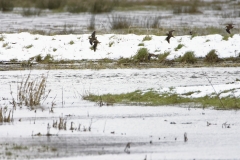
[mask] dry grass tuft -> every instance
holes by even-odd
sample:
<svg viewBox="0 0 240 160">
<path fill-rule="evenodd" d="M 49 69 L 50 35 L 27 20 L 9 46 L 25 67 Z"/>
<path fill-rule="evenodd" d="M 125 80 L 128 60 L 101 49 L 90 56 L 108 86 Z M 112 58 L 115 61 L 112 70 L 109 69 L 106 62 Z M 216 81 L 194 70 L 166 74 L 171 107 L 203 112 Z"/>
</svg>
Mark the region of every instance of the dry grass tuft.
<svg viewBox="0 0 240 160">
<path fill-rule="evenodd" d="M 18 93 L 17 98 L 19 102 L 17 102 L 21 105 L 29 106 L 32 111 L 36 105 L 37 106 L 41 104 L 41 102 L 45 100 L 48 96 L 51 91 L 50 89 L 47 93 L 46 90 L 47 75 L 45 76 L 43 75 L 36 78 L 34 79 L 36 80 L 30 80 L 31 74 L 29 74 L 26 79 L 22 79 L 22 81 L 18 87 Z"/>
<path fill-rule="evenodd" d="M 13 111 L 11 110 L 9 110 L 9 113 L 7 107 L 3 107 L 5 108 L 0 108 L 0 123 L 7 122 L 9 123 L 13 121 Z M 11 114 L 12 112 L 12 116 L 11 118 Z M 7 113 L 8 111 L 8 115 Z"/>
</svg>

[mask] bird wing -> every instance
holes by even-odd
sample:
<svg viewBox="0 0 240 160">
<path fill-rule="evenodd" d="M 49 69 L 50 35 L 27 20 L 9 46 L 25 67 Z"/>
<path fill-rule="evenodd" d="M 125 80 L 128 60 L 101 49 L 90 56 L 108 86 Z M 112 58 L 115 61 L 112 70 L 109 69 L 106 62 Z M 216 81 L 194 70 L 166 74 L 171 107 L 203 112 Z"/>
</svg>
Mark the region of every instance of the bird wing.
<svg viewBox="0 0 240 160">
<path fill-rule="evenodd" d="M 89 42 L 91 46 L 93 43 L 93 39 L 91 38 L 93 37 L 89 38 Z"/>
<path fill-rule="evenodd" d="M 227 28 L 226 31 L 230 34 L 231 34 L 230 31 L 231 30 Z"/>
<path fill-rule="evenodd" d="M 95 39 L 95 32 L 96 34 L 95 30 L 91 35 L 92 38 Z"/>
<path fill-rule="evenodd" d="M 169 44 L 170 42 L 170 36 L 168 36 L 167 38 L 166 36 L 166 40 Z"/>
<path fill-rule="evenodd" d="M 168 32 L 170 33 L 171 34 L 176 30 L 172 30 Z"/>
</svg>

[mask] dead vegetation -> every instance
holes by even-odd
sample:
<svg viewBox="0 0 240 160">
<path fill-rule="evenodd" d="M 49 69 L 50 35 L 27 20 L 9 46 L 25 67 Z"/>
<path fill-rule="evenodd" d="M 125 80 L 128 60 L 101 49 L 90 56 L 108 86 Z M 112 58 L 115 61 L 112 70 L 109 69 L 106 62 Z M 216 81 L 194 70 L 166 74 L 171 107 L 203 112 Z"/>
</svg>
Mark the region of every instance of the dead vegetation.
<svg viewBox="0 0 240 160">
<path fill-rule="evenodd" d="M 29 107 L 30 111 L 34 109 L 42 103 L 48 96 L 51 91 L 50 88 L 47 92 L 46 89 L 47 79 L 48 75 L 42 75 L 34 79 L 31 79 L 31 73 L 29 73 L 27 77 L 23 78 L 21 82 L 17 87 L 17 103 L 21 106 L 23 105 Z"/>
<path fill-rule="evenodd" d="M 7 123 L 5 122 L 9 123 L 13 121 L 13 110 L 10 110 L 6 107 L 2 108 L 0 108 L 0 123 L 5 123 L 3 122 Z"/>
</svg>

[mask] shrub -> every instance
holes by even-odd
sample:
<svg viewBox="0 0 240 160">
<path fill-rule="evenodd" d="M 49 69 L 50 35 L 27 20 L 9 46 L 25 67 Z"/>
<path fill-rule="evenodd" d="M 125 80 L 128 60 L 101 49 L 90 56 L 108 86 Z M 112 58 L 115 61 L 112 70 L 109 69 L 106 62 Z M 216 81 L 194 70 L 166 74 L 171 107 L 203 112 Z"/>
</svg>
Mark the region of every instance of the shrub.
<svg viewBox="0 0 240 160">
<path fill-rule="evenodd" d="M 137 51 L 136 55 L 133 56 L 133 59 L 138 62 L 144 62 L 148 61 L 148 49 L 146 48 L 141 48 Z"/>
<path fill-rule="evenodd" d="M 189 51 L 187 52 L 180 58 L 180 62 L 184 62 L 193 64 L 193 62 L 194 64 L 197 60 L 193 51 Z"/>
<path fill-rule="evenodd" d="M 214 49 L 210 51 L 205 57 L 204 61 L 210 63 L 218 62 L 219 60 L 219 58 L 217 54 L 216 55 L 216 50 Z"/>
</svg>

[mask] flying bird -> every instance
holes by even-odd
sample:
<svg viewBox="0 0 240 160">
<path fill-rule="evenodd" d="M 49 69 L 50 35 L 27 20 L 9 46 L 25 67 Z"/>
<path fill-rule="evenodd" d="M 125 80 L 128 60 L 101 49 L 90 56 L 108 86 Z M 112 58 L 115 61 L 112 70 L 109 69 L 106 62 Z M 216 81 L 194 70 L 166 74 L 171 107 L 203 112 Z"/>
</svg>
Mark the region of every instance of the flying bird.
<svg viewBox="0 0 240 160">
<path fill-rule="evenodd" d="M 129 153 L 130 153 L 129 148 L 130 150 L 130 144 L 132 143 L 128 142 L 126 145 L 125 150 L 124 148 L 124 152 Z"/>
<path fill-rule="evenodd" d="M 93 44 L 93 48 L 95 53 L 98 43 L 102 43 L 100 42 L 96 39 L 92 42 Z"/>
<path fill-rule="evenodd" d="M 229 34 L 231 34 L 230 30 L 233 29 L 233 24 L 228 24 L 227 23 L 226 30 Z"/>
<path fill-rule="evenodd" d="M 166 41 L 169 43 L 170 43 L 170 38 L 173 37 L 174 37 L 172 33 L 176 30 L 172 30 L 170 31 L 168 32 L 170 33 L 167 33 Z"/>
<path fill-rule="evenodd" d="M 90 35 L 92 36 L 89 36 L 88 40 L 89 38 L 89 42 L 92 46 L 93 45 L 93 41 L 96 40 L 97 37 L 95 36 L 96 32 L 97 31 L 92 31 L 94 32 Z"/>
</svg>

